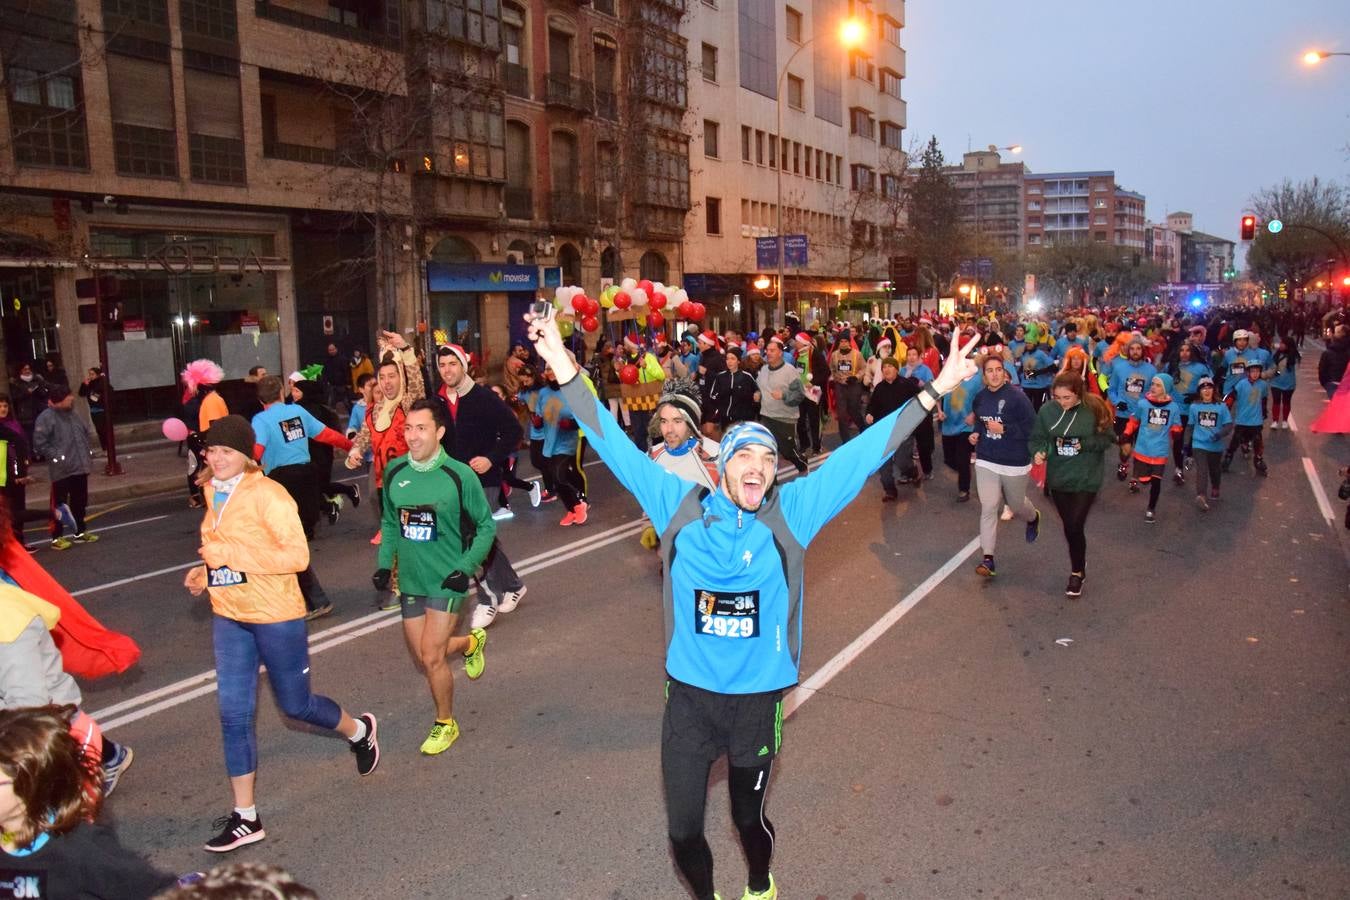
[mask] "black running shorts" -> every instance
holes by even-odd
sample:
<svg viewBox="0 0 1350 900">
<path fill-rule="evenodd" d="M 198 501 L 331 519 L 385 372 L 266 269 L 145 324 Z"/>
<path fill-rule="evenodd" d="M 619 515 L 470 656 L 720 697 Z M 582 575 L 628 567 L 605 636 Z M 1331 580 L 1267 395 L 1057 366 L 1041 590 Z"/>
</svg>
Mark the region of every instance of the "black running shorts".
<svg viewBox="0 0 1350 900">
<path fill-rule="evenodd" d="M 783 710 L 783 690 L 751 694 L 723 694 L 708 691 L 668 678 L 663 723 L 663 742 L 668 749 L 704 758 L 710 762 L 723 754 L 727 754 L 732 767 L 760 767 L 775 757 L 781 745 Z"/>
</svg>

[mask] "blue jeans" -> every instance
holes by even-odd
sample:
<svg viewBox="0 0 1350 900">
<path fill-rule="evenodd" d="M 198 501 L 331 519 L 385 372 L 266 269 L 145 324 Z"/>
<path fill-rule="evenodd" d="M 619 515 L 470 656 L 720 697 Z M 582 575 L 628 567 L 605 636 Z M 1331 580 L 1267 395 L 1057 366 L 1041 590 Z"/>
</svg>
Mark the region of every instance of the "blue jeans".
<svg viewBox="0 0 1350 900">
<path fill-rule="evenodd" d="M 213 640 L 217 671 L 218 696 L 226 765 L 230 778 L 256 772 L 257 764 L 255 718 L 260 661 L 266 667 L 270 684 L 281 711 L 288 717 L 327 729 L 335 729 L 341 718 L 341 709 L 331 699 L 311 692 L 306 622 L 302 619 L 264 624 L 243 623 L 217 615 L 213 621 Z"/>
</svg>

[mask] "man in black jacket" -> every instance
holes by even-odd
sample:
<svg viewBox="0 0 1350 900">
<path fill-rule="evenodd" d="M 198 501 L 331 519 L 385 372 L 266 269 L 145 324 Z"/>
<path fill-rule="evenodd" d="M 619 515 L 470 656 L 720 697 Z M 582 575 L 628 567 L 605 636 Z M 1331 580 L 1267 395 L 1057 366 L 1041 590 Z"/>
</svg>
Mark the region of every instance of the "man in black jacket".
<svg viewBox="0 0 1350 900">
<path fill-rule="evenodd" d="M 919 393 L 921 387 L 918 381 L 909 377 L 899 377 L 899 363 L 894 357 L 886 357 L 881 364 L 882 378 L 873 386 L 864 421 L 869 426 L 903 405 Z M 893 470 L 898 466 L 901 470 L 901 483 L 908 484 L 919 481 L 912 459 L 915 438 L 911 435 L 897 448 L 896 452 L 881 465 L 879 474 L 884 493 L 883 502 L 893 502 L 899 497 Z M 920 427 L 932 428 L 931 418 L 925 418 Z"/>
<path fill-rule="evenodd" d="M 491 390 L 478 386 L 468 375 L 468 355 L 460 345 L 446 344 L 437 349 L 437 367 L 443 383 L 433 396 L 442 405 L 447 425 L 441 442 L 448 455 L 467 465 L 477 474 L 487 496 L 495 496 L 507 457 L 519 449 L 523 432 L 519 421 L 507 405 Z M 495 538 L 484 564 L 482 576 L 476 579 L 479 589 L 479 603 L 471 615 L 470 628 L 487 628 L 499 613 L 513 612 L 527 589 Z"/>
</svg>

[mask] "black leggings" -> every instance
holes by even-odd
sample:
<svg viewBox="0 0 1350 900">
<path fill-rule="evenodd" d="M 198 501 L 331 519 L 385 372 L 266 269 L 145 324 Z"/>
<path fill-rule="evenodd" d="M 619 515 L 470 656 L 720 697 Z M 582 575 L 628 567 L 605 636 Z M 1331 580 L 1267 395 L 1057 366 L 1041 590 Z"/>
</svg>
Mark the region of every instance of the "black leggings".
<svg viewBox="0 0 1350 900">
<path fill-rule="evenodd" d="M 970 432 L 963 432 L 953 435 L 944 434 L 942 438 L 943 460 L 945 465 L 957 473 L 958 479 L 958 490 L 962 493 L 969 493 L 971 484 L 971 458 L 972 448 L 969 440 Z"/>
<path fill-rule="evenodd" d="M 546 471 L 551 476 L 556 492 L 568 510 L 573 511 L 584 499 L 584 485 L 576 465 L 576 456 L 570 453 L 545 458 Z"/>
<path fill-rule="evenodd" d="M 711 763 L 698 756 L 663 748 L 662 765 L 669 834 L 676 864 L 698 900 L 713 900 L 713 857 L 704 835 L 705 814 L 708 779 Z M 732 816 L 747 860 L 750 890 L 767 890 L 775 834 L 774 828 L 762 811 L 772 766 L 771 760 L 762 766 L 753 768 L 729 766 L 728 786 Z"/>
<path fill-rule="evenodd" d="M 74 519 L 74 534 L 83 534 L 85 530 L 85 518 L 88 496 L 88 475 L 72 475 L 51 483 L 51 534 L 54 539 L 61 537 L 64 530 L 57 508 L 63 504 L 67 505 Z"/>
<path fill-rule="evenodd" d="M 1050 494 L 1061 518 L 1071 560 L 1071 572 L 1084 576 L 1086 549 L 1085 524 L 1090 510 L 1097 496 L 1095 492 L 1082 492 L 1051 490 Z"/>
<path fill-rule="evenodd" d="M 544 491 L 552 495 L 556 491 L 553 473 L 543 452 L 543 439 L 532 440 L 530 442 L 530 457 L 531 463 L 541 476 Z"/>
</svg>

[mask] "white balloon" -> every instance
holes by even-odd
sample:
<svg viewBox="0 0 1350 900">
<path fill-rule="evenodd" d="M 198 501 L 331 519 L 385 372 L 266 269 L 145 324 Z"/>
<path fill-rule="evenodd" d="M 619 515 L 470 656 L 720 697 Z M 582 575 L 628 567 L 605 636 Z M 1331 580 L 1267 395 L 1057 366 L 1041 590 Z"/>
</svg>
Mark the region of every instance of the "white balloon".
<svg viewBox="0 0 1350 900">
<path fill-rule="evenodd" d="M 689 300 L 689 294 L 682 288 L 676 291 L 676 296 L 673 301 L 676 306 Z"/>
<path fill-rule="evenodd" d="M 621 289 L 626 292 L 632 292 L 636 287 L 637 281 L 631 277 L 627 277 L 622 280 L 620 284 Z"/>
<path fill-rule="evenodd" d="M 653 283 L 653 289 L 654 293 L 661 294 L 665 292 L 665 285 L 658 281 Z"/>
<path fill-rule="evenodd" d="M 649 298 L 647 294 L 642 288 L 635 288 L 629 291 L 632 301 L 632 306 L 647 306 Z"/>
</svg>

